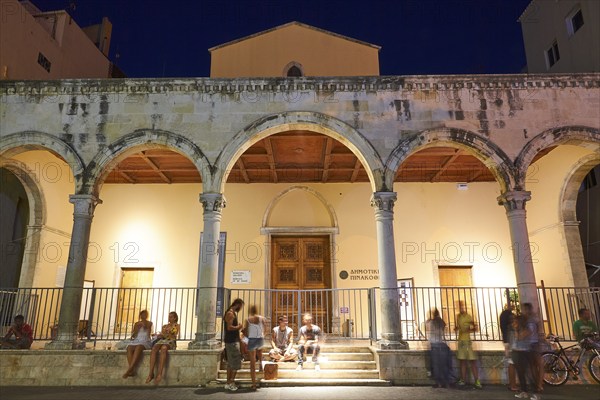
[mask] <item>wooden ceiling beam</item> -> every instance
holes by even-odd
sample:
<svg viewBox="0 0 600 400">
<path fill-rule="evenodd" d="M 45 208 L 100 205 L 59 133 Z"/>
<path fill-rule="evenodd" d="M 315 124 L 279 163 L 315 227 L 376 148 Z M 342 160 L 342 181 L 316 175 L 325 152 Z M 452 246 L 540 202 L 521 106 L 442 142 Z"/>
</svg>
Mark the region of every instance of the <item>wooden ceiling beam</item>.
<svg viewBox="0 0 600 400">
<path fill-rule="evenodd" d="M 323 169 L 321 181 L 324 183 L 327 182 L 329 171 L 329 167 L 331 159 L 331 152 L 333 144 L 333 142 L 332 138 L 328 137 L 327 137 L 323 152 L 322 153 L 322 159 Z"/>
<path fill-rule="evenodd" d="M 435 175 L 431 178 L 430 182 L 432 182 L 439 178 L 448 167 L 462 154 L 462 150 L 458 149 L 455 152 L 455 154 L 448 158 L 446 161 L 440 168 Z"/>
<path fill-rule="evenodd" d="M 358 176 L 358 174 L 362 165 L 359 159 L 357 158 L 355 163 L 350 181 L 352 183 L 354 183 L 356 180 Z"/>
<path fill-rule="evenodd" d="M 120 176 L 121 176 L 130 183 L 135 183 L 137 182 L 124 171 L 120 170 L 118 170 Z"/>
<path fill-rule="evenodd" d="M 264 139 L 265 149 L 267 150 L 267 154 L 268 156 L 270 169 L 272 177 L 274 183 L 278 183 L 278 178 L 277 173 L 275 167 L 275 162 L 273 154 L 273 150 L 271 141 L 270 137 L 268 137 Z"/>
<path fill-rule="evenodd" d="M 236 161 L 236 163 L 238 166 L 242 175 L 243 179 L 245 183 L 250 183 L 250 180 L 241 157 Z"/>
<path fill-rule="evenodd" d="M 144 152 L 141 152 L 142 156 L 142 157 L 147 163 L 161 178 L 164 182 L 169 184 L 172 183 L 170 178 L 168 178 L 152 160 L 146 156 Z"/>
</svg>

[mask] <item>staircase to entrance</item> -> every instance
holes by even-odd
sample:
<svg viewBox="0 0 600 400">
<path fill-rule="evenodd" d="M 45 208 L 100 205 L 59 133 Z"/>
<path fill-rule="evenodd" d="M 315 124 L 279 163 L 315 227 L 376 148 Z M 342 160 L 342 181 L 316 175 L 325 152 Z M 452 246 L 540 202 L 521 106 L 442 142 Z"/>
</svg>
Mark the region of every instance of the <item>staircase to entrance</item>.
<svg viewBox="0 0 600 400">
<path fill-rule="evenodd" d="M 320 359 L 320 371 L 316 371 L 309 355 L 304 364 L 304 370 L 296 371 L 297 362 L 278 362 L 278 375 L 276 380 L 265 380 L 263 372 L 257 372 L 257 379 L 262 387 L 311 386 L 330 386 L 334 385 L 355 386 L 390 386 L 390 381 L 379 379 L 379 371 L 374 355 L 369 347 L 352 345 L 334 344 L 336 345 L 326 345 L 321 348 Z M 250 362 L 245 360 L 242 364 L 242 369 L 237 372 L 236 383 L 243 386 L 251 385 L 250 372 Z M 218 373 L 218 382 L 226 383 L 226 361 L 222 361 Z M 269 363 L 268 351 L 266 348 L 263 354 L 263 364 Z"/>
</svg>

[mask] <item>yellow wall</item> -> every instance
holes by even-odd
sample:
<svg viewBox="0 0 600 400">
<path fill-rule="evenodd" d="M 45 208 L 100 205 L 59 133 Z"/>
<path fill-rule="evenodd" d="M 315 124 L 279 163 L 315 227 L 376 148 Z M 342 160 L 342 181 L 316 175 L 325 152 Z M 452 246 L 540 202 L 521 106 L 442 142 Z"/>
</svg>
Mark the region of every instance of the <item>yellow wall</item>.
<svg viewBox="0 0 600 400">
<path fill-rule="evenodd" d="M 317 30 L 297 25 L 287 25 L 287 26 L 228 45 L 211 51 L 211 78 L 259 77 L 271 77 L 284 76 L 285 67 L 291 62 L 300 63 L 305 76 L 368 76 L 379 75 L 378 49 Z"/>
<path fill-rule="evenodd" d="M 57 270 L 59 266 L 66 267 L 67 263 L 73 216 L 73 206 L 69 201 L 69 195 L 74 193 L 74 181 L 72 173 L 68 165 L 47 151 L 28 151 L 13 157 L 26 165 L 32 177 L 37 183 L 45 201 L 44 213 L 45 217 L 45 223 L 40 235 L 40 243 L 38 255 L 38 262 L 34 276 L 33 287 L 55 287 Z"/>
<path fill-rule="evenodd" d="M 459 191 L 454 183 L 396 183 L 394 189 L 398 195 L 394 219 L 398 278 L 414 278 L 414 286 L 438 286 L 438 265 L 471 265 L 474 286 L 513 286 L 515 281 L 507 219 L 503 208 L 497 205 L 499 185 L 492 183 L 468 184 L 468 191 Z M 119 268 L 136 267 L 155 268 L 154 287 L 190 287 L 196 285 L 200 233 L 202 229 L 202 212 L 198 197 L 203 188 L 198 184 L 156 185 L 123 185 L 105 184 L 99 194 L 104 203 L 97 206 L 92 228 L 86 279 L 95 280 L 97 288 L 119 285 Z M 328 227 L 332 224 L 328 205 L 333 209 L 339 225 L 339 234 L 334 235 L 334 282 L 339 289 L 377 286 L 377 280 L 351 279 L 353 270 L 377 269 L 377 245 L 373 210 L 370 206 L 370 184 L 305 184 L 322 197 L 325 204 L 308 190 L 294 190 L 281 197 L 272 208 L 268 226 Z M 532 199 L 527 205 L 529 231 L 534 248 L 534 266 L 538 284 L 543 278 L 547 286 L 572 285 L 572 276 L 562 227 L 559 223 L 559 198 L 566 176 L 577 160 L 589 154 L 589 150 L 573 146 L 559 146 L 530 168 L 527 190 L 532 190 Z M 265 270 L 269 256 L 267 237 L 259 231 L 270 203 L 294 184 L 227 184 L 226 191 L 227 207 L 223 210 L 222 231 L 227 232 L 225 286 L 231 287 L 229 277 L 232 270 L 251 270 L 253 283 L 238 288 L 262 288 L 265 284 Z M 28 165 L 43 192 L 46 204 L 46 222 L 41 236 L 40 255 L 33 286 L 54 288 L 57 267 L 66 265 L 73 207 L 67 200 L 75 187 L 68 165 L 46 151 L 29 151 L 14 157 Z M 343 270 L 350 272 L 350 278 L 343 280 L 337 275 Z"/>
<path fill-rule="evenodd" d="M 532 192 L 532 199 L 527 204 L 528 227 L 532 248 L 535 253 L 532 257 L 538 285 L 543 278 L 545 286 L 573 286 L 573 280 L 564 229 L 561 223 L 559 205 L 561 193 L 568 175 L 577 161 L 593 152 L 584 148 L 570 145 L 560 145 L 529 168 L 528 172 L 526 189 Z"/>
</svg>

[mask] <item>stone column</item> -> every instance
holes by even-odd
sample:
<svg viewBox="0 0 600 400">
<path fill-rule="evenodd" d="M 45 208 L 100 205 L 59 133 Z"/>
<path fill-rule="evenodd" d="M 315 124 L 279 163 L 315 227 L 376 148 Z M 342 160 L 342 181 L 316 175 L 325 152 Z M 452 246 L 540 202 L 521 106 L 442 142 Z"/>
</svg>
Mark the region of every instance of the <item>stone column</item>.
<svg viewBox="0 0 600 400">
<path fill-rule="evenodd" d="M 81 347 L 77 341 L 77 334 L 83 290 L 83 286 L 92 220 L 95 207 L 102 201 L 95 196 L 83 194 L 84 195 L 70 195 L 69 200 L 74 206 L 73 225 L 61 304 L 58 325 L 58 336 L 55 340 L 47 344 L 46 348 L 53 349 L 73 349 Z"/>
<path fill-rule="evenodd" d="M 203 218 L 204 226 L 200 249 L 200 256 L 198 276 L 198 291 L 196 303 L 197 317 L 197 326 L 195 338 L 189 345 L 188 349 L 205 349 L 219 346 L 216 336 L 216 310 L 219 258 L 219 241 L 222 210 L 226 204 L 224 196 L 219 193 L 204 193 L 199 196 L 203 207 Z"/>
<path fill-rule="evenodd" d="M 393 209 L 397 196 L 395 192 L 375 192 L 371 199 L 371 205 L 375 211 L 376 228 L 378 251 L 378 261 L 380 285 L 380 314 L 382 330 L 382 339 L 378 344 L 381 349 L 404 349 L 409 347 L 402 339 L 398 294 L 395 249 L 393 226 Z"/>
<path fill-rule="evenodd" d="M 576 220 L 563 222 L 565 240 L 569 257 L 573 279 L 573 287 L 589 287 L 589 283 L 585 263 L 585 259 L 581 239 L 581 235 L 579 227 L 580 222 Z"/>
<path fill-rule="evenodd" d="M 508 221 L 511 239 L 514 264 L 520 303 L 531 303 L 534 309 L 535 314 L 539 316 L 539 310 L 538 297 L 527 226 L 526 217 L 525 203 L 531 199 L 531 192 L 527 191 L 507 191 L 497 198 L 499 205 L 505 206 Z"/>
</svg>

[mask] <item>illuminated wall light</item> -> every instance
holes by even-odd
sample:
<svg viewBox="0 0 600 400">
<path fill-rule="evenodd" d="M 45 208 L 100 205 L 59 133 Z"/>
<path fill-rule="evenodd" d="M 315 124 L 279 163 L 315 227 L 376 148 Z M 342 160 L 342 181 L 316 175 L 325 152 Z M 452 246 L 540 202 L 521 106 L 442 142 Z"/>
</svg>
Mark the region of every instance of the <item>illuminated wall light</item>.
<svg viewBox="0 0 600 400">
<path fill-rule="evenodd" d="M 466 183 L 457 183 L 457 190 L 461 190 L 464 191 L 468 190 L 468 184 Z"/>
</svg>

